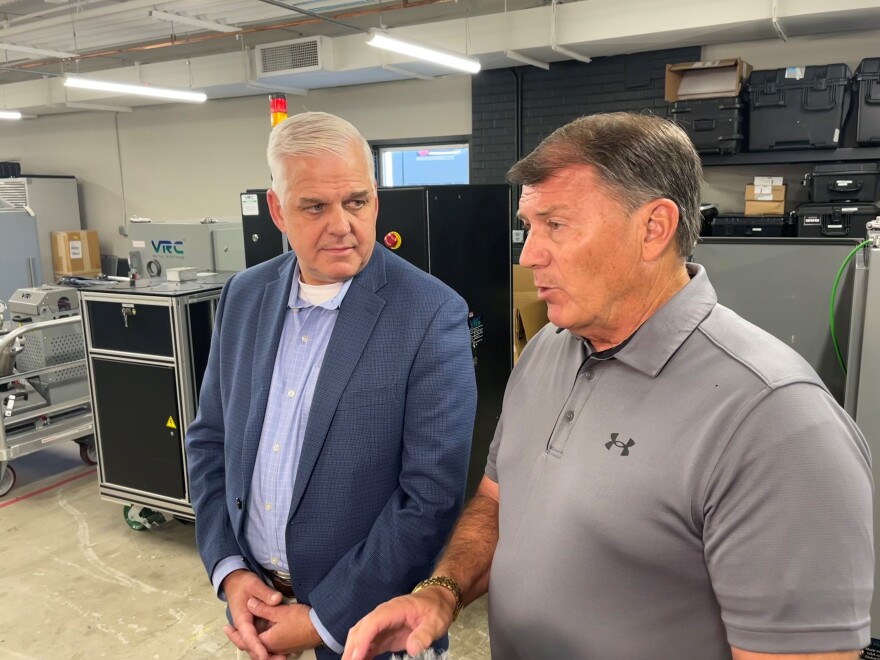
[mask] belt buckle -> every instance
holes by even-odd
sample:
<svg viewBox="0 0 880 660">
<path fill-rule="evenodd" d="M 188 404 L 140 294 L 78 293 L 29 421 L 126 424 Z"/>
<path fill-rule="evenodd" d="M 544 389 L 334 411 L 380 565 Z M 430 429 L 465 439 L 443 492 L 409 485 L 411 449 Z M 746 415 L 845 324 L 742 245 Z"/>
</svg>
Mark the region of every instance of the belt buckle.
<svg viewBox="0 0 880 660">
<path fill-rule="evenodd" d="M 266 571 L 267 576 L 274 587 L 288 597 L 292 597 L 293 592 L 291 578 L 289 573 L 283 573 L 276 571 L 270 571 Z M 290 593 L 284 593 L 285 591 Z"/>
</svg>

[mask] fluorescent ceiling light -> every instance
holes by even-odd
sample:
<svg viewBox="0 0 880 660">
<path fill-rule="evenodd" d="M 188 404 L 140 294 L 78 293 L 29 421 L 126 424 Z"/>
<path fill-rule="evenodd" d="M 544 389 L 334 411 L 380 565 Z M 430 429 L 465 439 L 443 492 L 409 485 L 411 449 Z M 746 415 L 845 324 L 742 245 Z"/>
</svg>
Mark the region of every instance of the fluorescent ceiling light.
<svg viewBox="0 0 880 660">
<path fill-rule="evenodd" d="M 406 55 L 419 59 L 475 74 L 480 71 L 481 65 L 477 59 L 435 47 L 421 44 L 389 34 L 383 30 L 371 29 L 367 44 L 376 47 Z"/>
<path fill-rule="evenodd" d="M 0 110 L 0 119 L 11 120 L 15 120 L 22 119 L 22 114 L 18 111 Z"/>
<path fill-rule="evenodd" d="M 198 103 L 206 101 L 207 95 L 202 92 L 164 88 L 135 84 L 128 84 L 84 78 L 73 76 L 67 76 L 64 85 L 68 87 L 142 96 Z"/>
<path fill-rule="evenodd" d="M 5 43 L 0 43 L 0 50 L 4 50 L 14 52 L 18 52 L 26 54 L 57 58 L 73 58 L 78 56 L 74 53 L 36 48 Z"/>
<path fill-rule="evenodd" d="M 240 31 L 240 28 L 212 21 L 204 20 L 192 17 L 155 10 L 151 10 L 147 14 L 154 19 L 170 22 L 174 22 L 213 31 L 229 33 Z"/>
</svg>

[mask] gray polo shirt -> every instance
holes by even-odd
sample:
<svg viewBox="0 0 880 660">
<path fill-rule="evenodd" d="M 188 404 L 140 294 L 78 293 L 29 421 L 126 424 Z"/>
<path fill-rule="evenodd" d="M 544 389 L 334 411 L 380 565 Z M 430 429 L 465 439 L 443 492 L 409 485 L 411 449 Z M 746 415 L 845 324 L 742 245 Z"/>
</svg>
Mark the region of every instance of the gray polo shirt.
<svg viewBox="0 0 880 660">
<path fill-rule="evenodd" d="M 690 264 L 691 281 L 648 320 L 613 358 L 598 359 L 580 339 L 549 324 L 528 344 L 509 381 L 485 473 L 500 485 L 499 540 L 490 575 L 490 631 L 493 657 L 505 660 L 533 659 L 711 660 L 730 657 L 729 644 L 754 652 L 789 653 L 858 649 L 869 642 L 869 609 L 873 587 L 872 484 L 868 446 L 857 427 L 832 398 L 810 366 L 791 349 L 719 304 L 702 266 Z"/>
</svg>

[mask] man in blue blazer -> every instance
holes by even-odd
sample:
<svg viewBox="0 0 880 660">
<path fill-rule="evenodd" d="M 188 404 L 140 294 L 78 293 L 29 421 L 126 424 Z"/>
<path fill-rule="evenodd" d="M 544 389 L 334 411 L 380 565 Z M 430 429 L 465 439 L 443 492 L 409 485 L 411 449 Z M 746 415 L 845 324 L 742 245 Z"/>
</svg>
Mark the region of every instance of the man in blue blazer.
<svg viewBox="0 0 880 660">
<path fill-rule="evenodd" d="M 201 390 L 199 411 L 185 438 L 199 552 L 218 595 L 229 603 L 227 635 L 240 650 L 260 660 L 313 651 L 320 660 L 340 657 L 349 628 L 375 606 L 427 578 L 462 506 L 476 403 L 476 390 L 465 301 L 445 285 L 376 244 L 377 193 L 370 147 L 351 124 L 326 113 L 302 113 L 282 122 L 272 132 L 267 153 L 274 183 L 267 195 L 273 220 L 289 240 L 294 251 L 235 275 L 226 285 L 219 303 L 209 362 Z"/>
</svg>

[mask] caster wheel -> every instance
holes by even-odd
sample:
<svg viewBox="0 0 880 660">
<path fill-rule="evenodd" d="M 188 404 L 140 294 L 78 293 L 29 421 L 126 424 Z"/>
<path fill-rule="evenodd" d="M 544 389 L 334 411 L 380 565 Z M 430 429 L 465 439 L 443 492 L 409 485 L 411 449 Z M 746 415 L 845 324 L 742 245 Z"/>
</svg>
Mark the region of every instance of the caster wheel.
<svg viewBox="0 0 880 660">
<path fill-rule="evenodd" d="M 6 463 L 3 467 L 0 467 L 0 497 L 4 496 L 10 492 L 15 484 L 16 476 L 14 469 Z"/>
<path fill-rule="evenodd" d="M 97 465 L 98 459 L 96 446 L 94 436 L 90 436 L 88 437 L 77 441 L 79 448 L 81 460 L 88 465 Z"/>
<path fill-rule="evenodd" d="M 141 531 L 161 524 L 165 522 L 165 517 L 160 513 L 145 507 L 136 508 L 132 505 L 126 505 L 123 510 L 123 515 L 127 525 L 132 529 L 136 531 Z"/>
</svg>

